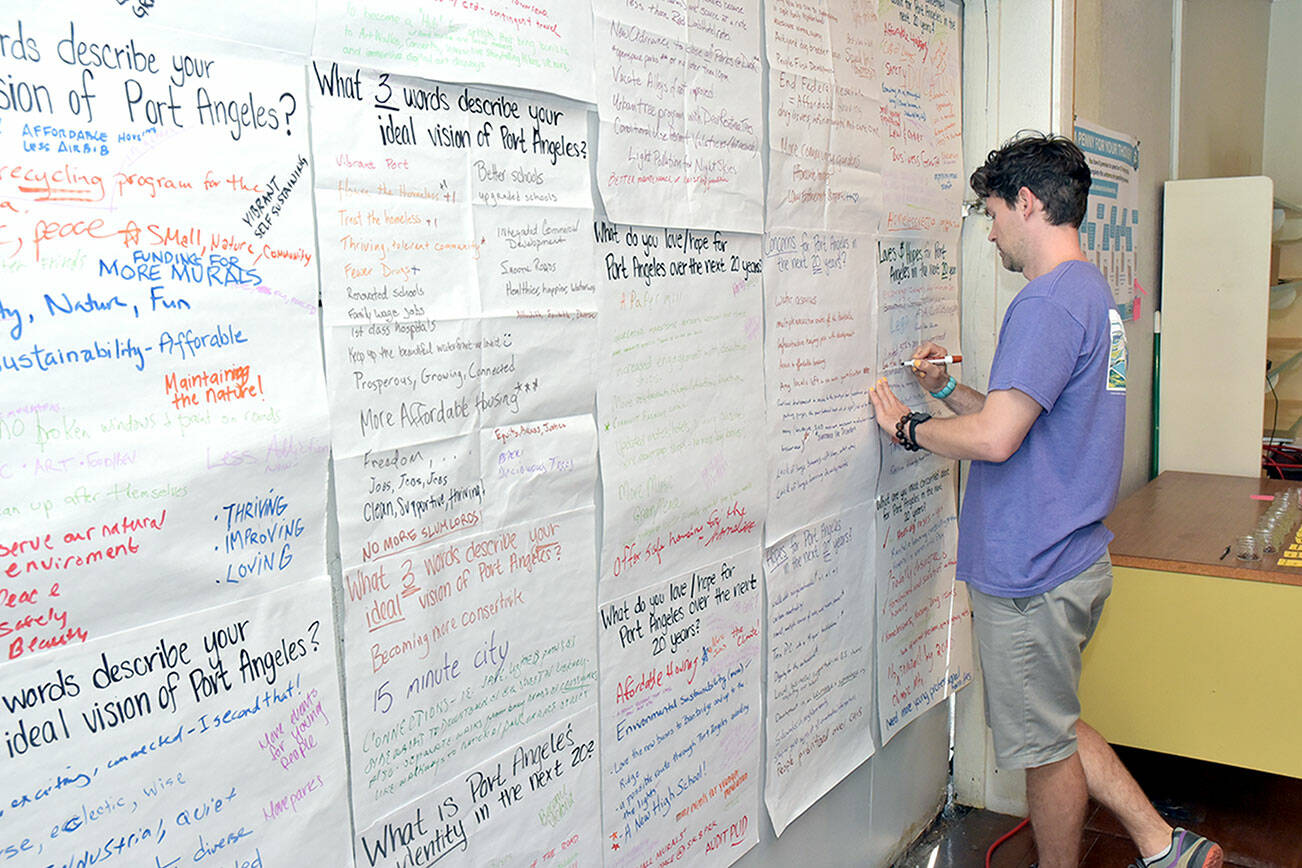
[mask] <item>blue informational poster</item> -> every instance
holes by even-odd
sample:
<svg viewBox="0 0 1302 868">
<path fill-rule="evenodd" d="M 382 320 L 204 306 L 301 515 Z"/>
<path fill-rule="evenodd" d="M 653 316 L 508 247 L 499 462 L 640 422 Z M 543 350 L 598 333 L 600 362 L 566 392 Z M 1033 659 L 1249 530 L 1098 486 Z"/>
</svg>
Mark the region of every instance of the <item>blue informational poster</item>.
<svg viewBox="0 0 1302 868">
<path fill-rule="evenodd" d="M 1118 308 L 1124 320 L 1133 321 L 1139 318 L 1145 293 L 1137 278 L 1135 256 L 1135 232 L 1139 223 L 1138 194 L 1139 142 L 1131 137 L 1076 118 L 1074 139 L 1084 152 L 1092 174 L 1086 216 L 1080 227 L 1081 245 L 1088 258 L 1097 265 L 1111 285 Z"/>
</svg>

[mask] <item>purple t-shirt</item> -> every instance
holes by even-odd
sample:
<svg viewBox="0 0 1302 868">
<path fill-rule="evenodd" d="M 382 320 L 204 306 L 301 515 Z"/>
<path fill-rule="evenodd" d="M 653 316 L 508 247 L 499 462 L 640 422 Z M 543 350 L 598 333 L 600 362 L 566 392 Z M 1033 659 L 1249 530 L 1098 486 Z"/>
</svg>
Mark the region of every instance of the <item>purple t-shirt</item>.
<svg viewBox="0 0 1302 868">
<path fill-rule="evenodd" d="M 989 391 L 1018 389 L 1036 400 L 1043 409 L 1017 451 L 1004 463 L 972 461 L 959 524 L 957 576 L 989 595 L 1023 597 L 1042 593 L 1079 574 L 1102 555 L 1113 535 L 1101 522 L 1114 506 L 1122 466 L 1125 404 L 1126 349 L 1124 328 L 1105 279 L 1093 264 L 1072 260 L 1029 282 L 1010 303 L 1003 321 L 989 379 Z"/>
</svg>

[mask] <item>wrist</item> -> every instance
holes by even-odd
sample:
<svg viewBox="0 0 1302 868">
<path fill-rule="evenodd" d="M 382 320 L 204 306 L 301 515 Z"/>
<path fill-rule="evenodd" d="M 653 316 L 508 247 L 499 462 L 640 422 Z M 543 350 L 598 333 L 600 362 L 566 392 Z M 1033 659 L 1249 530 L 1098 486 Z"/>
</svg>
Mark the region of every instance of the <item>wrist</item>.
<svg viewBox="0 0 1302 868">
<path fill-rule="evenodd" d="M 934 390 L 929 390 L 932 397 L 943 400 L 951 395 L 957 387 L 958 383 L 955 377 L 949 375 L 947 380 L 941 388 Z"/>
<path fill-rule="evenodd" d="M 908 412 L 902 416 L 896 425 L 895 441 L 909 451 L 917 451 L 923 448 L 916 441 L 916 430 L 919 425 L 931 419 L 930 414 L 919 412 Z"/>
</svg>

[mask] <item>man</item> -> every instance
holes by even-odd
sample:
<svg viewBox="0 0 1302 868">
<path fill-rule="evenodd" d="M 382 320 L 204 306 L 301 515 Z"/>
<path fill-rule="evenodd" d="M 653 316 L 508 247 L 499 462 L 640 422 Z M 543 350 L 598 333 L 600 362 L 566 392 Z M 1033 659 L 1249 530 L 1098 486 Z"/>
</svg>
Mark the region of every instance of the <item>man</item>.
<svg viewBox="0 0 1302 868">
<path fill-rule="evenodd" d="M 1025 768 L 1030 818 L 1041 867 L 1076 866 L 1089 794 L 1114 812 L 1139 848 L 1145 866 L 1219 868 L 1224 857 L 1218 844 L 1164 822 L 1100 734 L 1079 719 L 1078 689 L 1082 649 L 1094 630 L 1113 581 L 1107 547 L 1112 535 L 1101 522 L 1114 505 L 1122 465 L 1126 354 L 1124 330 L 1106 281 L 1080 250 L 1079 232 L 1091 176 L 1081 151 L 1069 139 L 1024 133 L 991 154 L 970 180 L 992 223 L 989 235 L 1005 267 L 1030 279 L 1007 308 L 993 361 L 987 395 L 958 384 L 942 363 L 927 360 L 946 356 L 946 349 L 927 342 L 914 351 L 914 374 L 957 415 L 934 419 L 910 411 L 881 379 L 870 392 L 879 426 L 899 445 L 972 462 L 959 525 L 957 577 L 968 582 L 985 683 L 987 715 L 1000 768 Z"/>
</svg>

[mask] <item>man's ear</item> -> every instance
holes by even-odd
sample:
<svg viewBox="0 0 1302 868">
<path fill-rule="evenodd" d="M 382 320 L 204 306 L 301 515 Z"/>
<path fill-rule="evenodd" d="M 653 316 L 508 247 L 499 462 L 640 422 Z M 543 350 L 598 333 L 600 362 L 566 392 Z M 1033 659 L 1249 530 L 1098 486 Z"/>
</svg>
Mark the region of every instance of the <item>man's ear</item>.
<svg viewBox="0 0 1302 868">
<path fill-rule="evenodd" d="M 1043 204 L 1029 187 L 1023 186 L 1018 191 L 1016 205 L 1016 209 L 1023 219 L 1029 219 L 1032 214 L 1038 209 L 1043 209 Z"/>
</svg>

